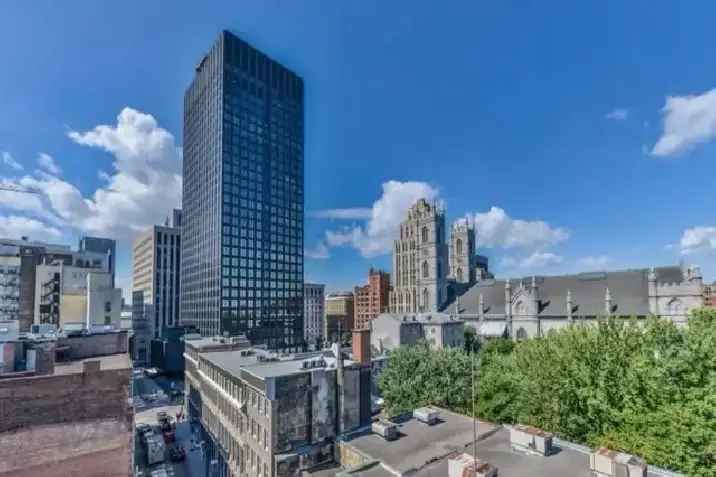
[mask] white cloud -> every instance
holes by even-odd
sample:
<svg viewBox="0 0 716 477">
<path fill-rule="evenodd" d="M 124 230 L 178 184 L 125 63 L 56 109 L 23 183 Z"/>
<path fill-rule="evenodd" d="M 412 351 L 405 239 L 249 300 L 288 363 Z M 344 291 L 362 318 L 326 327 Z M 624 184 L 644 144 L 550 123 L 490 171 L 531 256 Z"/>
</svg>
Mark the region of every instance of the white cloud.
<svg viewBox="0 0 716 477">
<path fill-rule="evenodd" d="M 91 196 L 85 197 L 76 186 L 42 170 L 18 180 L 21 186 L 41 191 L 40 199 L 46 215 L 52 215 L 67 227 L 88 233 L 110 236 L 120 240 L 133 238 L 136 233 L 153 224 L 162 223 L 167 213 L 181 204 L 181 152 L 170 133 L 159 126 L 153 116 L 125 107 L 118 116 L 116 126 L 100 125 L 87 132 L 72 131 L 67 135 L 76 143 L 102 149 L 112 154 L 114 171 L 102 174 L 103 186 L 95 190 Z M 15 199 L 15 209 L 38 214 L 37 201 Z"/>
<path fill-rule="evenodd" d="M 716 251 L 716 227 L 710 226 L 698 226 L 684 230 L 679 243 L 681 253 L 685 255 L 701 251 L 712 252 Z"/>
<path fill-rule="evenodd" d="M 699 95 L 675 96 L 667 96 L 665 105 L 662 110 L 664 117 L 664 131 L 652 149 L 651 154 L 655 156 L 672 156 L 687 151 L 698 144 L 708 142 L 716 138 L 716 88 Z"/>
<path fill-rule="evenodd" d="M 62 172 L 61 168 L 57 165 L 52 156 L 45 153 L 40 153 L 37 160 L 39 167 L 50 174 L 57 176 Z"/>
<path fill-rule="evenodd" d="M 621 121 L 628 119 L 629 110 L 625 108 L 616 108 L 606 114 L 604 118 L 612 120 Z"/>
<path fill-rule="evenodd" d="M 602 255 L 600 256 L 589 256 L 583 257 L 577 260 L 578 266 L 582 268 L 583 271 L 587 271 L 604 269 L 611 261 L 608 256 Z"/>
<path fill-rule="evenodd" d="M 326 242 L 329 247 L 346 246 L 351 246 L 357 249 L 363 257 L 369 258 L 389 253 L 392 248 L 392 242 L 396 238 L 400 223 L 404 220 L 409 208 L 422 197 L 431 202 L 438 198 L 438 190 L 425 182 L 410 182 L 388 181 L 382 185 L 383 191 L 381 197 L 375 202 L 370 210 L 370 215 L 364 214 L 369 219 L 362 225 L 357 225 L 336 230 L 326 231 Z"/>
<path fill-rule="evenodd" d="M 3 151 L 0 155 L 0 159 L 2 159 L 2 163 L 14 170 L 19 171 L 24 169 L 22 165 L 16 161 L 12 155 L 8 152 Z"/>
<path fill-rule="evenodd" d="M 19 216 L 0 216 L 0 237 L 18 239 L 24 236 L 39 240 L 55 239 L 61 237 L 62 233 L 57 228 L 49 226 L 43 222 L 30 218 Z"/>
<path fill-rule="evenodd" d="M 563 257 L 550 252 L 535 252 L 530 255 L 522 259 L 519 264 L 521 268 L 532 269 L 543 268 L 562 263 Z"/>
<path fill-rule="evenodd" d="M 304 250 L 304 256 L 311 259 L 325 259 L 330 258 L 330 252 L 327 246 L 324 241 L 319 241 L 314 248 L 308 248 Z"/>
<path fill-rule="evenodd" d="M 340 208 L 338 209 L 328 209 L 320 210 L 309 213 L 309 217 L 324 219 L 338 219 L 342 220 L 369 219 L 372 215 L 372 208 Z"/>
<path fill-rule="evenodd" d="M 468 215 L 468 220 L 472 220 L 476 224 L 478 247 L 525 248 L 539 248 L 554 245 L 567 240 L 571 234 L 566 228 L 554 227 L 543 221 L 514 219 L 508 216 L 503 209 L 493 206 L 489 211 L 482 213 L 476 213 L 472 216 Z"/>
</svg>

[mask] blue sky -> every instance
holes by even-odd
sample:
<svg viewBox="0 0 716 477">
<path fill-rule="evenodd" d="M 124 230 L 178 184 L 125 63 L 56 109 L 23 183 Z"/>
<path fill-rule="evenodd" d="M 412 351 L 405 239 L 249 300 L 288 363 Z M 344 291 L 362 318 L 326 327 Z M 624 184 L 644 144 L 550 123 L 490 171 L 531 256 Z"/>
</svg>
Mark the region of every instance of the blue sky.
<svg viewBox="0 0 716 477">
<path fill-rule="evenodd" d="M 390 269 L 390 256 L 385 252 L 405 205 L 421 194 L 445 201 L 449 221 L 468 216 L 478 224 L 479 246 L 499 276 L 669 264 L 682 260 L 701 264 L 707 279 L 715 276 L 716 79 L 713 22 L 716 4 L 692 1 L 687 8 L 664 2 L 508 2 L 404 2 L 276 1 L 209 2 L 199 8 L 195 2 L 2 2 L 0 19 L 0 181 L 41 189 L 39 197 L 0 192 L 0 234 L 75 244 L 81 233 L 117 236 L 120 284 L 131 285 L 131 240 L 138 230 L 159 221 L 180 201 L 182 101 L 196 62 L 222 29 L 229 29 L 302 75 L 306 83 L 306 250 L 305 279 L 327 283 L 329 290 L 346 289 L 364 281 L 369 265 Z"/>
</svg>

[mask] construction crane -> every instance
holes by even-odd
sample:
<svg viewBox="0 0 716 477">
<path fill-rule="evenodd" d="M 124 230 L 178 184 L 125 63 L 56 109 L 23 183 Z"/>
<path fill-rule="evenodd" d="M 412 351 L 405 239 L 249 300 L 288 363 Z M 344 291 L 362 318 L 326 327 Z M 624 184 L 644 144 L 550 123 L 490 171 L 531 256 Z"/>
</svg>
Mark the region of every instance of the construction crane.
<svg viewBox="0 0 716 477">
<path fill-rule="evenodd" d="M 32 188 L 25 188 L 18 186 L 14 184 L 0 183 L 0 191 L 4 190 L 5 191 L 15 192 L 19 193 L 36 194 L 40 194 L 39 190 Z"/>
</svg>

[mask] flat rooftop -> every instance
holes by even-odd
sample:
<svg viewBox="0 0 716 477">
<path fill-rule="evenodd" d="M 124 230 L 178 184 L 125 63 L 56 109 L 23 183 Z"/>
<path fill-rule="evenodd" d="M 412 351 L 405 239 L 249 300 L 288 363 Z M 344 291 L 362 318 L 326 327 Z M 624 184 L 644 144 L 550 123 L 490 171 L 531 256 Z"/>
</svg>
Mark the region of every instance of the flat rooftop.
<svg viewBox="0 0 716 477">
<path fill-rule="evenodd" d="M 262 379 L 310 371 L 310 369 L 303 369 L 303 361 L 321 358 L 325 360 L 327 369 L 335 369 L 336 361 L 334 357 L 328 356 L 322 351 L 279 357 L 278 360 L 260 361 L 258 356 L 270 356 L 268 352 L 260 350 L 253 350 L 255 354 L 242 356 L 242 351 L 248 350 L 220 351 L 211 351 L 202 353 L 202 356 L 220 368 L 239 378 L 242 370 Z M 350 366 L 356 362 L 344 358 L 344 366 Z"/>
<path fill-rule="evenodd" d="M 83 371 L 84 362 L 91 361 L 100 361 L 100 371 L 108 370 L 131 369 L 132 365 L 128 353 L 120 353 L 111 355 L 93 357 L 65 362 L 55 362 L 54 371 L 53 375 L 62 375 L 82 373 Z"/>
<path fill-rule="evenodd" d="M 454 452 L 463 452 L 472 455 L 473 430 L 471 418 L 440 409 L 441 422 L 432 426 L 411 419 L 399 425 L 399 438 L 394 441 L 387 441 L 375 434 L 366 434 L 353 438 L 345 443 L 371 460 L 379 461 L 371 465 L 344 474 L 365 477 L 384 477 L 408 474 L 417 477 L 444 477 L 448 475 L 448 457 Z M 547 457 L 529 455 L 511 450 L 509 430 L 504 427 L 480 421 L 478 425 L 477 457 L 497 467 L 500 477 L 590 477 L 588 449 L 576 445 L 555 443 L 558 451 Z M 670 475 L 651 468 L 648 477 L 663 477 Z"/>
</svg>

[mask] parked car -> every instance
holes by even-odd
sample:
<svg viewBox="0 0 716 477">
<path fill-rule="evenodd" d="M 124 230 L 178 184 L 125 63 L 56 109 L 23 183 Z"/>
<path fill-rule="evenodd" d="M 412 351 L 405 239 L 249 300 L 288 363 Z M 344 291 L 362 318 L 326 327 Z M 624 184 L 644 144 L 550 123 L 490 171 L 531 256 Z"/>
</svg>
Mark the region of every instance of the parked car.
<svg viewBox="0 0 716 477">
<path fill-rule="evenodd" d="M 174 446 L 169 449 L 170 460 L 173 462 L 177 462 L 185 460 L 186 456 L 186 452 L 183 447 L 179 446 Z"/>
</svg>

